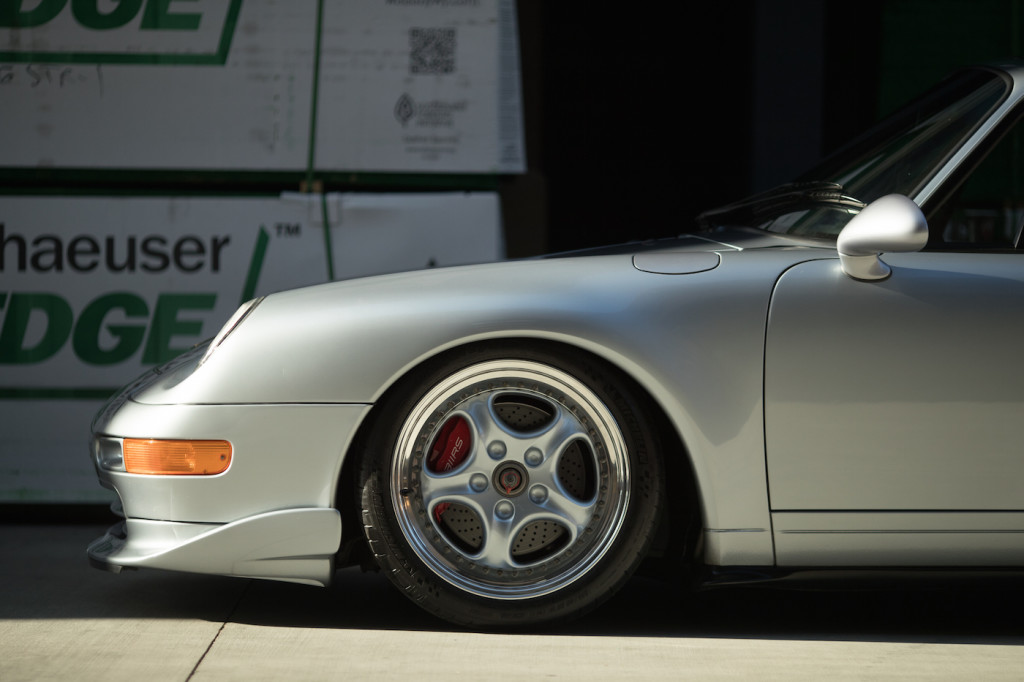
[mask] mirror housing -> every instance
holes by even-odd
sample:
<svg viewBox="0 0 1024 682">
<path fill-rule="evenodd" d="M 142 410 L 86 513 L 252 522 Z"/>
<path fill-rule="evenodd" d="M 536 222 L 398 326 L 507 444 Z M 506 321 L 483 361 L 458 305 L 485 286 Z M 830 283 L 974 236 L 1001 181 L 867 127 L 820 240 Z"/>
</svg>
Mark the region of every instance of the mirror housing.
<svg viewBox="0 0 1024 682">
<path fill-rule="evenodd" d="M 918 206 L 904 195 L 892 194 L 881 197 L 869 204 L 844 227 L 837 239 L 837 246 L 843 271 L 849 276 L 859 280 L 872 281 L 883 280 L 891 274 L 891 268 L 880 259 L 880 254 L 884 252 L 912 252 L 921 250 L 928 241 L 928 228 L 926 219 Z"/>
</svg>

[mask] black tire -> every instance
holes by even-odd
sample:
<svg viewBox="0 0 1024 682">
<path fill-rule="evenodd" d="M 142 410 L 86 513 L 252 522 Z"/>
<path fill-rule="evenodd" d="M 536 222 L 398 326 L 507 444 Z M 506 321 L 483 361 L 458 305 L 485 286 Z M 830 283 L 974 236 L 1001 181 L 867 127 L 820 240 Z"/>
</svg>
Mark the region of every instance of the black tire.
<svg viewBox="0 0 1024 682">
<path fill-rule="evenodd" d="M 361 471 L 364 532 L 380 569 L 414 602 L 442 618 L 462 625 L 515 627 L 558 621 L 581 615 L 610 597 L 629 577 L 645 555 L 654 533 L 662 497 L 662 468 L 654 434 L 642 404 L 616 370 L 581 353 L 570 354 L 542 346 L 499 345 L 452 353 L 407 377 L 382 403 Z"/>
</svg>

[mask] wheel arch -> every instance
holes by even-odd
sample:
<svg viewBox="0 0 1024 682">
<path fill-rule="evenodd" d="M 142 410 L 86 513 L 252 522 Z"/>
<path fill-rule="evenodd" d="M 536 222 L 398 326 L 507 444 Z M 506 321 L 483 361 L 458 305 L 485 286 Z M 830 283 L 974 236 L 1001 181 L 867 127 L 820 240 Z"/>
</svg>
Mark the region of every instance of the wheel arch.
<svg viewBox="0 0 1024 682">
<path fill-rule="evenodd" d="M 483 350 L 517 345 L 554 354 L 570 353 L 615 374 L 632 392 L 651 421 L 660 442 L 666 489 L 683 491 L 683 495 L 663 495 L 664 504 L 659 515 L 657 530 L 649 557 L 663 563 L 670 571 L 697 558 L 704 515 L 704 500 L 695 463 L 676 422 L 671 419 L 665 406 L 656 396 L 659 391 L 646 386 L 616 360 L 614 353 L 601 353 L 570 341 L 529 336 L 508 336 L 467 342 L 436 350 L 402 371 L 381 391 L 369 413 L 359 426 L 343 458 L 336 486 L 334 502 L 342 517 L 342 540 L 338 565 L 358 563 L 371 564 L 372 560 L 365 551 L 360 516 L 359 468 L 371 435 L 379 423 L 382 407 L 391 395 L 411 385 L 437 365 L 448 362 L 459 356 Z"/>
</svg>

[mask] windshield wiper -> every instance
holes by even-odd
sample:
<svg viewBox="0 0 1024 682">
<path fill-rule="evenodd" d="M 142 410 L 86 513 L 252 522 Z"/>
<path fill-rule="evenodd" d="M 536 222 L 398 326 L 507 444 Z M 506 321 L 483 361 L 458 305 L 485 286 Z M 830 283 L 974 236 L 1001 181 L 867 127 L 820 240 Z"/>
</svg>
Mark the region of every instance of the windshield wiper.
<svg viewBox="0 0 1024 682">
<path fill-rule="evenodd" d="M 844 193 L 841 184 L 828 181 L 804 181 L 785 184 L 727 205 L 706 211 L 697 216 L 698 225 L 703 229 L 709 229 L 729 221 L 741 220 L 755 222 L 781 215 L 795 209 L 823 206 L 861 210 L 866 204 Z"/>
</svg>

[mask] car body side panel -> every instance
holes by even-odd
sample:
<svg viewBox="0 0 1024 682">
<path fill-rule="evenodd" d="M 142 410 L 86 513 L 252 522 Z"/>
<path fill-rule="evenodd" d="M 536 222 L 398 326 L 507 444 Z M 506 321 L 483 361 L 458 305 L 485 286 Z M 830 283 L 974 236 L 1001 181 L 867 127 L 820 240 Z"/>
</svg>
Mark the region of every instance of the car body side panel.
<svg viewBox="0 0 1024 682">
<path fill-rule="evenodd" d="M 1024 366 L 1017 360 L 1024 332 L 1024 263 L 1020 254 L 921 253 L 883 256 L 893 267 L 893 276 L 882 282 L 857 282 L 842 273 L 837 263 L 824 261 L 797 265 L 780 279 L 771 307 L 766 348 L 765 391 L 766 448 L 771 502 L 777 526 L 779 563 L 906 563 L 910 560 L 948 564 L 949 532 L 973 533 L 974 560 L 988 555 L 992 564 L 1024 560 L 1024 449 L 1020 435 L 1020 418 L 1024 411 Z M 898 535 L 907 543 L 908 555 L 898 554 Z M 857 512 L 870 512 L 854 522 Z"/>
<path fill-rule="evenodd" d="M 661 404 L 688 448 L 702 496 L 710 561 L 717 563 L 773 563 L 765 480 L 762 414 L 762 371 L 764 327 L 771 289 L 777 276 L 793 263 L 830 253 L 818 250 L 782 248 L 746 251 L 723 249 L 721 266 L 696 274 L 664 275 L 639 272 L 628 255 L 525 261 L 361 280 L 269 296 L 194 375 L 150 387 L 136 397 L 146 403 L 220 402 L 317 403 L 372 402 L 412 367 L 447 349 L 477 341 L 505 338 L 534 338 L 558 341 L 593 352 L 630 374 Z"/>
</svg>

